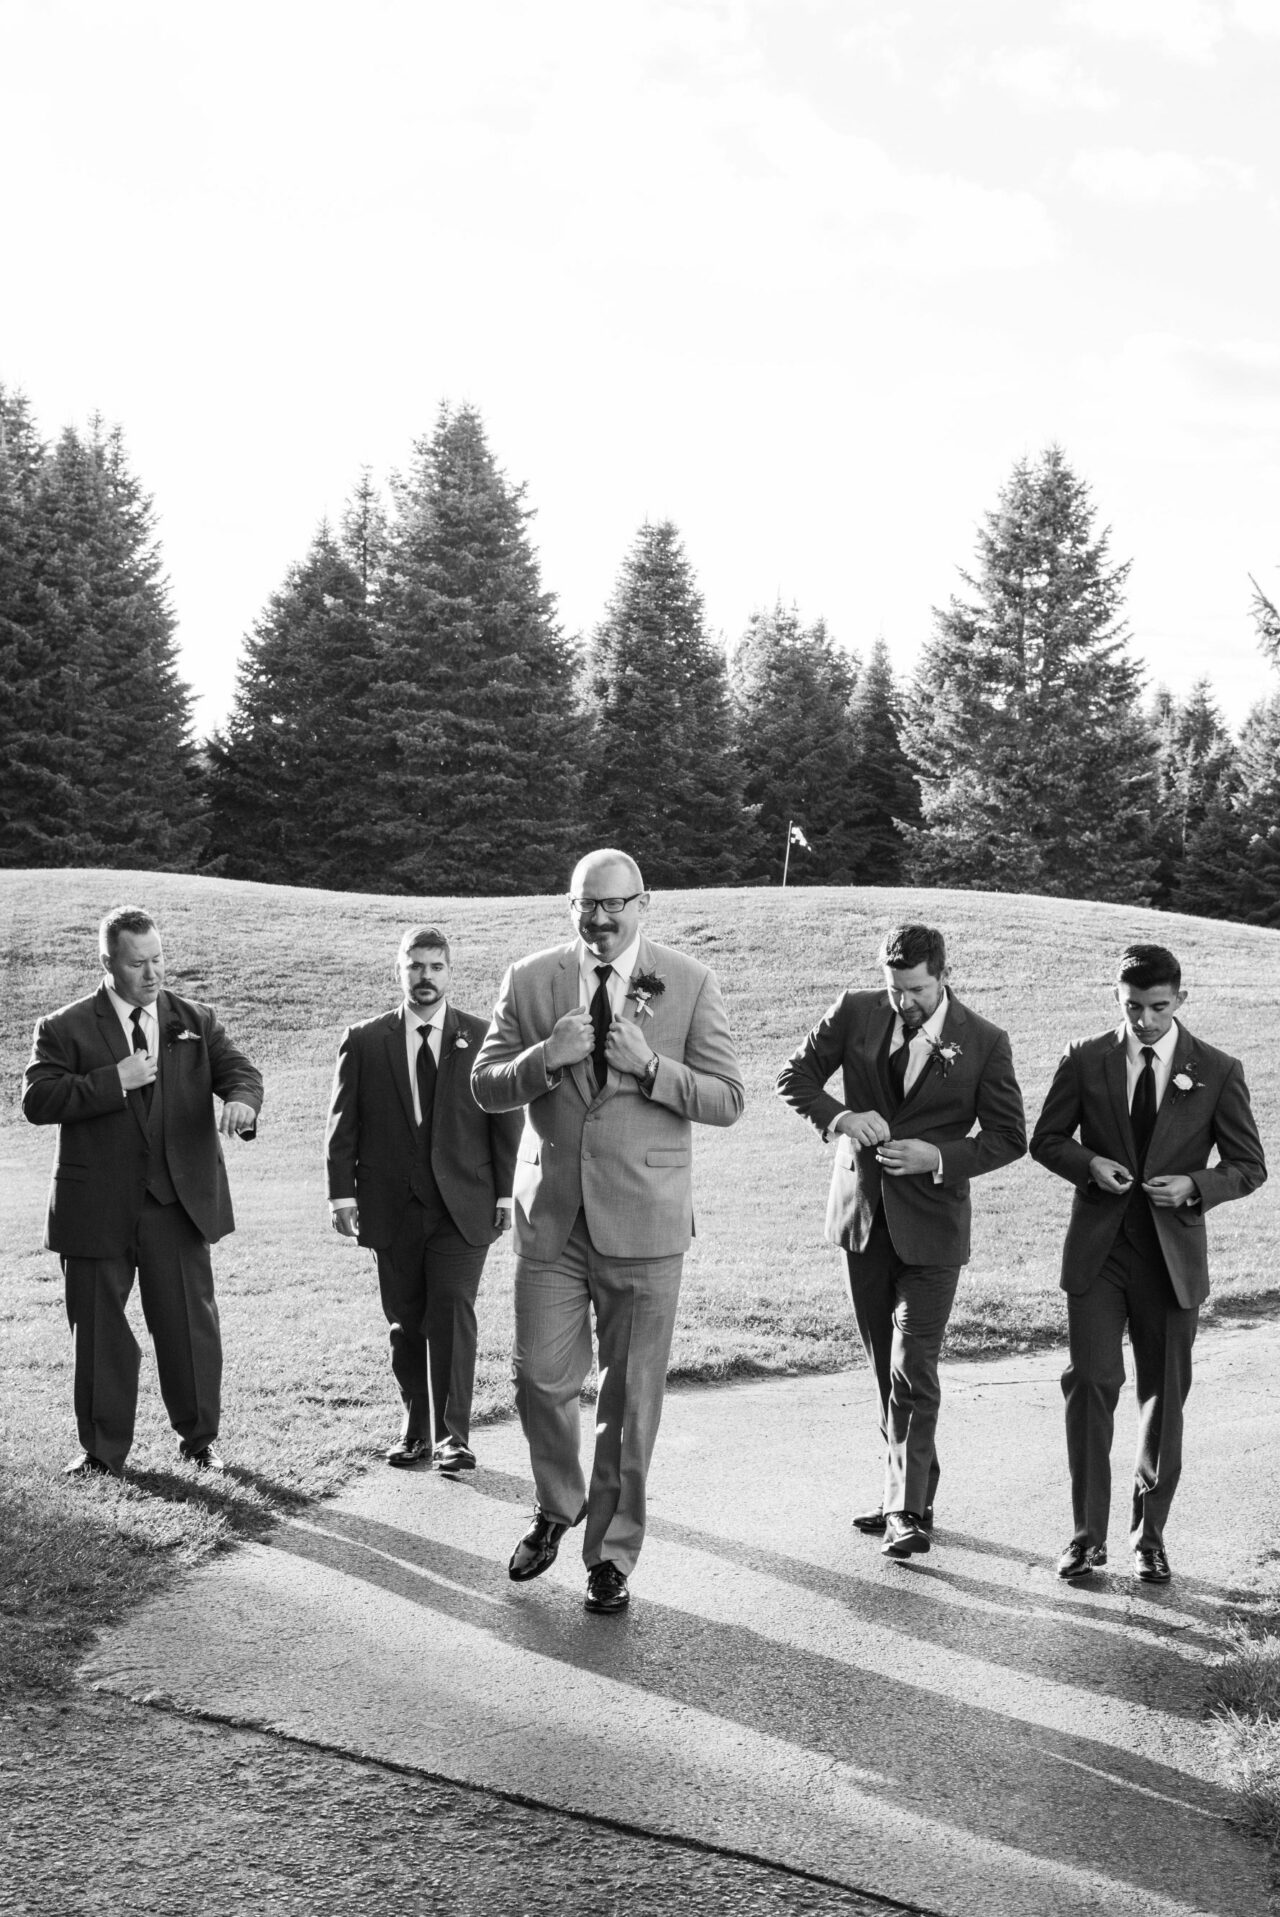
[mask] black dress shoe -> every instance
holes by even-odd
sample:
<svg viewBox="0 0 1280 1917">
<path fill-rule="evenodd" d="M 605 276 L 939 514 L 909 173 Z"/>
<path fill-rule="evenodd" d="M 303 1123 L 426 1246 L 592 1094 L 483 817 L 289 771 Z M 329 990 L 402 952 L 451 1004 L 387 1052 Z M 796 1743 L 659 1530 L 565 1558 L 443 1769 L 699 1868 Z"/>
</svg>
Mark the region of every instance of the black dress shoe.
<svg viewBox="0 0 1280 1917">
<path fill-rule="evenodd" d="M 432 1462 L 435 1469 L 446 1476 L 477 1468 L 475 1454 L 466 1446 L 451 1437 L 436 1444 L 433 1449 Z"/>
<path fill-rule="evenodd" d="M 1105 1543 L 1091 1546 L 1081 1540 L 1073 1539 L 1063 1551 L 1056 1566 L 1057 1576 L 1062 1579 L 1074 1581 L 1090 1575 L 1107 1564 L 1107 1547 Z"/>
<path fill-rule="evenodd" d="M 587 1594 L 584 1600 L 584 1609 L 589 1612 L 601 1614 L 616 1613 L 629 1605 L 629 1592 L 626 1577 L 612 1561 L 604 1561 L 589 1569 Z"/>
<path fill-rule="evenodd" d="M 226 1471 L 224 1462 L 212 1444 L 191 1451 L 184 1442 L 180 1447 L 180 1454 L 184 1461 L 190 1464 L 200 1471 L 210 1471 L 220 1475 Z"/>
<path fill-rule="evenodd" d="M 886 1528 L 886 1517 L 882 1507 L 855 1515 L 851 1521 L 853 1526 L 865 1534 L 876 1535 L 883 1534 Z M 921 1515 L 919 1520 L 921 1528 L 931 1534 L 934 1526 L 934 1508 L 929 1504 Z"/>
<path fill-rule="evenodd" d="M 509 1563 L 509 1577 L 515 1581 L 528 1581 L 542 1574 L 553 1564 L 557 1556 L 560 1542 L 569 1526 L 547 1517 L 536 1503 L 532 1523 L 518 1543 Z"/>
<path fill-rule="evenodd" d="M 1136 1547 L 1133 1556 L 1133 1573 L 1137 1579 L 1144 1582 L 1165 1583 L 1171 1579 L 1171 1571 L 1168 1559 L 1162 1547 L 1158 1545 Z"/>
<path fill-rule="evenodd" d="M 95 1456 L 86 1452 L 82 1452 L 65 1466 L 63 1475 L 72 1479 L 82 1479 L 100 1475 L 115 1475 L 110 1466 Z"/>
<path fill-rule="evenodd" d="M 916 1553 L 927 1553 L 930 1549 L 930 1538 L 918 1514 L 905 1511 L 885 1513 L 886 1540 L 881 1553 L 900 1561 Z"/>
<path fill-rule="evenodd" d="M 429 1440 L 421 1436 L 407 1434 L 385 1453 L 386 1463 L 397 1468 L 408 1468 L 431 1458 L 431 1445 Z"/>
</svg>

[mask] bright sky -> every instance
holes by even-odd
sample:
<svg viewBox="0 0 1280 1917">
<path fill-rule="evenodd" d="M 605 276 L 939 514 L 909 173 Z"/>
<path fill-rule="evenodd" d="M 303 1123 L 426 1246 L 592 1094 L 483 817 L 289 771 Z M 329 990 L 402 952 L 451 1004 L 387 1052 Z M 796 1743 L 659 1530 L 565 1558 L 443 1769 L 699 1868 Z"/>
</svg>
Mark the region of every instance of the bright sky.
<svg viewBox="0 0 1280 1917">
<path fill-rule="evenodd" d="M 188 675 L 206 728 L 226 712 L 241 638 L 325 514 L 336 515 L 365 463 L 382 479 L 432 425 L 441 398 L 476 402 L 507 474 L 527 483 L 545 575 L 570 632 L 591 627 L 641 520 L 669 516 L 680 526 L 715 628 L 730 638 L 779 593 L 862 654 L 879 632 L 907 670 L 1015 459 L 1056 438 L 1092 489 L 1116 559 L 1133 559 L 1128 606 L 1136 651 L 1178 692 L 1206 672 L 1233 723 L 1273 684 L 1252 638 L 1248 574 L 1280 591 L 1280 0 L 296 0 L 221 0 L 217 7 L 134 0 L 0 0 L 1 118 L 0 380 L 25 391 L 47 436 L 97 410 L 123 426 L 136 470 L 155 497 Z"/>
</svg>

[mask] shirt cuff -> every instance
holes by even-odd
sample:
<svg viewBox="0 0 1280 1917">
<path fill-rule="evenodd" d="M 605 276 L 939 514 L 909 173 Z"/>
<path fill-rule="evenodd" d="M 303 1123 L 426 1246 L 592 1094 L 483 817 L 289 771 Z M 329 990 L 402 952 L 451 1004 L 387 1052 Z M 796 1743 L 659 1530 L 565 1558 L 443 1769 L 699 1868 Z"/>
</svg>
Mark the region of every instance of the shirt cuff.
<svg viewBox="0 0 1280 1917">
<path fill-rule="evenodd" d="M 329 1200 L 331 1212 L 335 1212 L 342 1209 L 357 1209 L 357 1200 L 353 1197 L 342 1197 Z"/>
<path fill-rule="evenodd" d="M 934 1148 L 938 1155 L 938 1164 L 932 1174 L 932 1182 L 936 1185 L 942 1184 L 944 1175 L 943 1170 L 943 1162 L 941 1150 L 935 1146 Z"/>
<path fill-rule="evenodd" d="M 495 1204 L 498 1208 L 513 1209 L 514 1205 L 514 1199 L 510 1196 L 505 1196 L 496 1198 Z"/>
<path fill-rule="evenodd" d="M 829 1142 L 835 1134 L 834 1128 L 839 1118 L 847 1114 L 851 1108 L 843 1108 L 837 1112 L 823 1129 L 821 1136 L 824 1143 Z"/>
</svg>

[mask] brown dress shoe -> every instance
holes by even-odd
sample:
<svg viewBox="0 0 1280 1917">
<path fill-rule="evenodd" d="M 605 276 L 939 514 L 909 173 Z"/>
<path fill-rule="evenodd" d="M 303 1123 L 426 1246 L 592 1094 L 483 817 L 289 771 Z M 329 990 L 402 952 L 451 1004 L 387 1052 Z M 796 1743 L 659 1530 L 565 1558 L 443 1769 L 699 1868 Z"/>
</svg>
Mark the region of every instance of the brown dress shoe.
<svg viewBox="0 0 1280 1917">
<path fill-rule="evenodd" d="M 625 1609 L 629 1603 L 629 1593 L 626 1577 L 612 1561 L 604 1561 L 588 1570 L 588 1587 L 583 1607 L 586 1611 L 599 1614 L 611 1614 Z"/>
</svg>

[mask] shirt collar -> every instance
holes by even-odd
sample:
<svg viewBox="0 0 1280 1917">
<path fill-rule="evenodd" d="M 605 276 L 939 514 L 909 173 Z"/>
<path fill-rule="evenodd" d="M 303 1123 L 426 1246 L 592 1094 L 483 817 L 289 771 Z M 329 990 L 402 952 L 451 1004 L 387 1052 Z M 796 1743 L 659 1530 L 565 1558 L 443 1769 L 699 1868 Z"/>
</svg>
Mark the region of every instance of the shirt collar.
<svg viewBox="0 0 1280 1917">
<path fill-rule="evenodd" d="M 1152 1044 L 1150 1048 L 1158 1060 L 1163 1064 L 1170 1062 L 1176 1049 L 1179 1035 L 1179 1026 L 1175 1020 L 1160 1040 Z M 1134 1064 L 1140 1063 L 1143 1044 L 1126 1022 L 1124 1030 L 1126 1047 L 1128 1059 Z"/>
<path fill-rule="evenodd" d="M 430 1017 L 425 1018 L 420 1016 L 412 1006 L 406 1004 L 404 1008 L 407 1021 L 424 1028 L 442 1025 L 447 1009 L 447 1001 L 444 1001 Z"/>
<path fill-rule="evenodd" d="M 627 981 L 631 979 L 636 967 L 641 936 L 638 931 L 631 944 L 611 962 L 615 973 Z M 580 936 L 577 942 L 580 975 L 593 993 L 598 983 L 596 969 L 601 962 L 585 945 Z"/>
<path fill-rule="evenodd" d="M 109 999 L 122 1025 L 126 1026 L 131 1025 L 134 1011 L 141 1010 L 143 1027 L 158 1023 L 156 1003 L 136 1008 L 118 995 L 110 984 L 106 984 L 105 988 Z"/>
<path fill-rule="evenodd" d="M 911 1043 L 923 1035 L 935 1041 L 939 1038 L 949 1007 L 949 994 L 944 986 L 942 997 L 934 1012 L 907 1042 Z M 899 1013 L 895 1030 L 895 1038 L 905 1037 L 905 1030 Z"/>
</svg>

